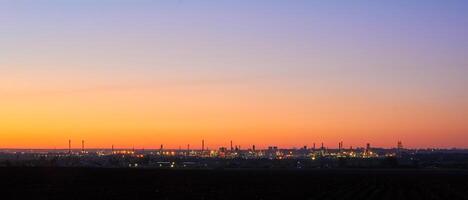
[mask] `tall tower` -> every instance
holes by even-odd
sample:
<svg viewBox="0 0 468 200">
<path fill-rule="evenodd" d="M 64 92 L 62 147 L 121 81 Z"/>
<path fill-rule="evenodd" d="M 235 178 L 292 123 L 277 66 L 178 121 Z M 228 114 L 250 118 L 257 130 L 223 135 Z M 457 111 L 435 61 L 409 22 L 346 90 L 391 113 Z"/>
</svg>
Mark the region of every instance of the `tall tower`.
<svg viewBox="0 0 468 200">
<path fill-rule="evenodd" d="M 202 153 L 205 149 L 205 143 L 203 139 L 202 142 Z"/>
<path fill-rule="evenodd" d="M 84 153 L 85 153 L 85 142 L 86 141 L 82 140 L 82 148 L 81 152 Z"/>
<path fill-rule="evenodd" d="M 69 144 L 69 146 L 68 151 L 69 149 L 68 153 L 71 154 L 72 153 L 71 148 L 71 140 L 69 140 L 68 142 Z"/>
<path fill-rule="evenodd" d="M 255 153 L 256 149 L 256 146 L 254 145 L 253 144 L 252 149 Z"/>
<path fill-rule="evenodd" d="M 321 144 L 321 148 L 320 152 L 321 156 L 324 156 L 325 152 L 325 149 L 323 141 Z"/>
<path fill-rule="evenodd" d="M 371 143 L 367 143 L 365 151 L 365 155 L 369 156 L 371 147 L 370 144 Z"/>
<path fill-rule="evenodd" d="M 234 150 L 233 145 L 233 141 L 231 139 L 230 144 L 230 148 L 232 152 Z"/>
</svg>

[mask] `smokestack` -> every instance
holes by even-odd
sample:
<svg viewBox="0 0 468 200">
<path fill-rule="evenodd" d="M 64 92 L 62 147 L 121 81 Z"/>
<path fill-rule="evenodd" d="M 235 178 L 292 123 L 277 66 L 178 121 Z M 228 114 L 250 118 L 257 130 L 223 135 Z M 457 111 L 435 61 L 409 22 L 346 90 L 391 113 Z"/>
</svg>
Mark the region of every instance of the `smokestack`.
<svg viewBox="0 0 468 200">
<path fill-rule="evenodd" d="M 69 154 L 71 154 L 72 153 L 71 148 L 71 140 L 69 140 Z"/>
<path fill-rule="evenodd" d="M 86 141 L 82 140 L 82 151 L 80 152 L 84 153 L 85 151 L 85 142 Z"/>
<path fill-rule="evenodd" d="M 230 148 L 232 152 L 233 150 L 233 141 L 231 139 L 230 144 Z"/>
<path fill-rule="evenodd" d="M 205 144 L 203 139 L 202 141 L 202 150 L 203 152 L 205 148 Z"/>
<path fill-rule="evenodd" d="M 256 151 L 256 146 L 254 144 L 252 147 L 253 152 L 254 151 Z"/>
<path fill-rule="evenodd" d="M 313 149 L 315 152 L 316 147 L 315 143 L 313 143 Z"/>
<path fill-rule="evenodd" d="M 367 143 L 365 151 L 365 155 L 366 153 L 368 155 L 370 152 L 370 147 L 371 149 L 370 144 L 371 143 Z"/>
</svg>

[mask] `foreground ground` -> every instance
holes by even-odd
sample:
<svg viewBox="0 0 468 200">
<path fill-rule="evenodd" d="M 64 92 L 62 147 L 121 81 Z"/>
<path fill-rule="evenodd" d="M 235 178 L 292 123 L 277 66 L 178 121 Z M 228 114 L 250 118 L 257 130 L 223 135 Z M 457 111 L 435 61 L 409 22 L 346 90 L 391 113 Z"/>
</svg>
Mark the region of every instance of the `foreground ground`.
<svg viewBox="0 0 468 200">
<path fill-rule="evenodd" d="M 37 199 L 183 199 L 422 199 L 468 199 L 468 171 L 427 170 L 423 171 L 413 170 L 284 170 L 161 170 L 127 169 L 77 168 L 0 168 L 0 186 L 1 194 L 0 199 L 18 199 L 22 198 Z"/>
</svg>

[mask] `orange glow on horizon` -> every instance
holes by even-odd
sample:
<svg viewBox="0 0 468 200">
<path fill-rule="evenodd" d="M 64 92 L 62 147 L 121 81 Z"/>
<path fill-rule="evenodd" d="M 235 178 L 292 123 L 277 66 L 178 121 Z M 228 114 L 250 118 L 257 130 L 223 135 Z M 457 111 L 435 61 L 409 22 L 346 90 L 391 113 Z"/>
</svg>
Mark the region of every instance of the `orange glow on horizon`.
<svg viewBox="0 0 468 200">
<path fill-rule="evenodd" d="M 427 104 L 423 100 L 400 102 L 397 108 L 393 107 L 392 99 L 384 95 L 369 99 L 344 93 L 317 93 L 318 95 L 306 95 L 287 88 L 281 88 L 250 91 L 243 86 L 217 87 L 194 86 L 190 87 L 162 89 L 158 88 L 144 88 L 140 89 L 31 96 L 30 98 L 12 96 L 2 99 L 0 119 L 1 143 L 0 148 L 65 148 L 69 139 L 76 141 L 86 140 L 89 148 L 110 148 L 111 144 L 121 148 L 159 148 L 160 143 L 169 148 L 184 148 L 188 143 L 194 148 L 199 148 L 201 139 L 206 139 L 208 148 L 215 149 L 221 146 L 229 146 L 229 141 L 233 140 L 244 149 L 254 144 L 259 148 L 265 148 L 270 145 L 282 147 L 297 147 L 317 145 L 322 142 L 331 147 L 336 147 L 339 141 L 344 141 L 346 146 L 363 146 L 368 142 L 380 147 L 395 147 L 398 140 L 402 140 L 406 147 L 467 147 L 462 138 L 467 129 L 461 112 Z"/>
</svg>

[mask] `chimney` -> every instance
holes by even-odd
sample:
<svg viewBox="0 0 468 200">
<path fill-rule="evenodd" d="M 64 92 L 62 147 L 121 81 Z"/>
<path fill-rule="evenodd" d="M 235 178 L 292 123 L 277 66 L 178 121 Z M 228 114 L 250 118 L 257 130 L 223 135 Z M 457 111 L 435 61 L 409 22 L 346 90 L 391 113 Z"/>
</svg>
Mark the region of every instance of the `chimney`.
<svg viewBox="0 0 468 200">
<path fill-rule="evenodd" d="M 85 142 L 86 141 L 82 140 L 82 151 L 80 152 L 85 153 Z"/>
</svg>

